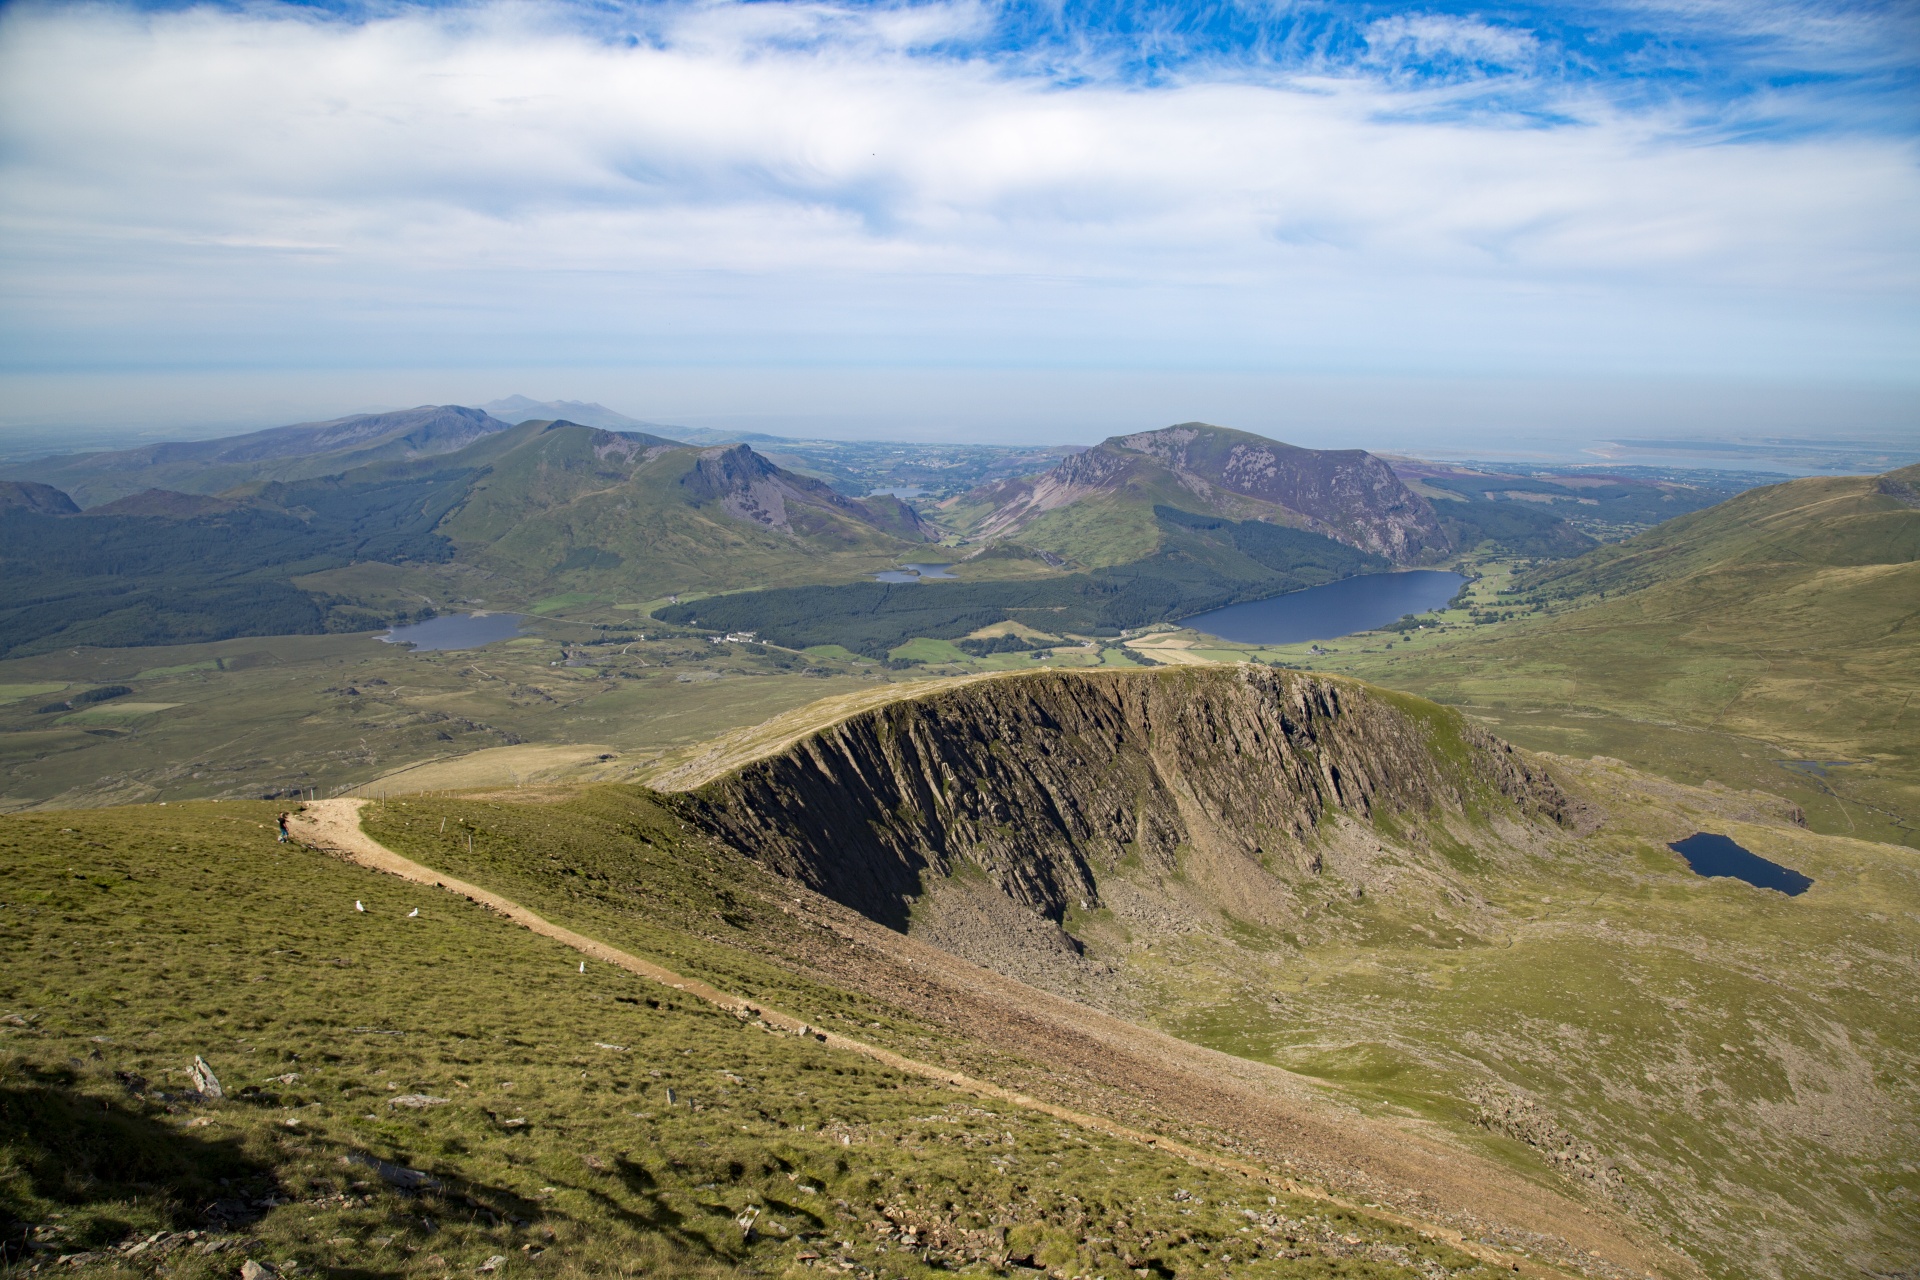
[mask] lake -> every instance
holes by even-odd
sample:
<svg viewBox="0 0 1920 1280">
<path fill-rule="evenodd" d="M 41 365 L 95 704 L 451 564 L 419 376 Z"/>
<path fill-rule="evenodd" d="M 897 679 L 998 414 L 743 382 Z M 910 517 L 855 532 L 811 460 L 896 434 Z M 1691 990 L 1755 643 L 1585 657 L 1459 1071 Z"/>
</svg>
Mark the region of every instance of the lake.
<svg viewBox="0 0 1920 1280">
<path fill-rule="evenodd" d="M 1467 579 L 1457 573 L 1429 570 L 1361 575 L 1263 600 L 1228 606 L 1182 620 L 1182 625 L 1232 642 L 1274 645 L 1335 638 L 1380 627 L 1410 613 L 1417 614 L 1446 605 Z"/>
<path fill-rule="evenodd" d="M 388 643 L 409 645 L 413 652 L 472 649 L 519 635 L 523 616 L 512 613 L 476 613 L 439 616 L 424 622 L 394 629 L 378 639 Z"/>
<path fill-rule="evenodd" d="M 1724 835 L 1701 832 L 1669 845 L 1668 849 L 1681 854 L 1695 874 L 1705 877 L 1735 878 L 1754 886 L 1778 891 L 1792 897 L 1806 892 L 1813 882 L 1801 873 L 1754 854 Z"/>
<path fill-rule="evenodd" d="M 957 575 L 946 572 L 951 566 L 950 562 L 941 564 L 909 564 L 898 570 L 885 571 L 874 575 L 876 581 L 894 583 L 918 582 L 929 580 L 957 579 Z"/>
</svg>

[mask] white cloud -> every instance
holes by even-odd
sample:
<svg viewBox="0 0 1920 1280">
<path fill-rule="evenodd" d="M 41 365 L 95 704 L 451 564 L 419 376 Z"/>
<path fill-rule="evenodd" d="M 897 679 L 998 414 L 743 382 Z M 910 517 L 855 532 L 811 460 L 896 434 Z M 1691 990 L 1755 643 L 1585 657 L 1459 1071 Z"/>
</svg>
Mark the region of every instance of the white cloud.
<svg viewBox="0 0 1920 1280">
<path fill-rule="evenodd" d="M 1538 41 L 1527 32 L 1443 14 L 1411 14 L 1380 19 L 1368 26 L 1367 42 L 1377 64 L 1401 65 L 1410 60 L 1421 62 L 1449 62 L 1504 69 L 1519 69 L 1531 65 L 1539 55 Z"/>
<path fill-rule="evenodd" d="M 1502 360 L 1539 338 L 1538 318 L 1560 304 L 1583 315 L 1564 343 L 1636 351 L 1652 328 L 1714 347 L 1717 314 L 1750 336 L 1756 307 L 1778 318 L 1770 343 L 1807 354 L 1869 331 L 1914 296 L 1920 186 L 1910 141 L 1869 135 L 1706 145 L 1676 116 L 1628 113 L 1595 95 L 1558 99 L 1571 123 L 1551 128 L 1449 110 L 1473 88 L 1407 89 L 1357 75 L 1263 83 L 1193 76 L 1156 88 L 1027 77 L 990 63 L 914 52 L 979 30 L 982 12 L 968 3 L 881 10 L 709 3 L 647 13 L 652 26 L 635 44 L 576 29 L 553 9 L 505 3 L 339 24 L 270 8 L 138 14 L 114 8 L 13 8 L 0 17 L 0 225 L 7 241 L 7 330 L 53 334 L 35 347 L 160 343 L 189 315 L 218 343 L 276 307 L 299 308 L 311 332 L 345 349 L 357 327 L 403 332 L 400 319 L 545 333 L 592 325 L 650 336 L 665 308 L 696 316 L 710 340 L 822 321 L 803 297 L 826 299 L 835 332 L 946 336 L 1036 332 L 1076 360 L 1116 331 L 1109 289 L 1131 290 L 1167 359 L 1204 358 L 1230 328 L 1254 350 L 1318 350 L 1327 359 Z M 1531 36 L 1471 21 L 1408 18 L 1375 26 L 1379 43 L 1510 68 L 1535 56 Z M 1800 342 L 1794 328 L 1838 315 L 1837 325 Z"/>
</svg>

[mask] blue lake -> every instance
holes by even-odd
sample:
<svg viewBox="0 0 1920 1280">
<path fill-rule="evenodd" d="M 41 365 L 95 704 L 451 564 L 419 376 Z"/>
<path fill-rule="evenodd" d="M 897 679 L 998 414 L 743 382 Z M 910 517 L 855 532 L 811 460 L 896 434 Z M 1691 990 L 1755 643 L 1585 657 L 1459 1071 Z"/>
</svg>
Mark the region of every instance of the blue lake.
<svg viewBox="0 0 1920 1280">
<path fill-rule="evenodd" d="M 941 564 L 909 564 L 898 570 L 885 571 L 874 575 L 876 581 L 892 583 L 917 582 L 931 580 L 957 579 L 957 576 L 945 571 L 951 568 L 950 562 Z"/>
<path fill-rule="evenodd" d="M 1801 873 L 1754 854 L 1724 835 L 1701 832 L 1669 845 L 1669 849 L 1680 854 L 1696 874 L 1705 877 L 1735 878 L 1757 887 L 1776 890 L 1789 896 L 1796 896 L 1806 891 L 1814 883 Z"/>
<path fill-rule="evenodd" d="M 485 613 L 481 614 L 445 615 L 420 623 L 394 629 L 378 639 L 388 643 L 410 645 L 413 652 L 472 649 L 519 635 L 523 616 L 511 613 Z"/>
<path fill-rule="evenodd" d="M 1182 620 L 1182 625 L 1233 642 L 1276 645 L 1335 638 L 1380 627 L 1410 613 L 1417 614 L 1446 605 L 1466 580 L 1462 575 L 1446 571 L 1419 570 L 1363 575 L 1259 601 L 1228 606 Z"/>
</svg>

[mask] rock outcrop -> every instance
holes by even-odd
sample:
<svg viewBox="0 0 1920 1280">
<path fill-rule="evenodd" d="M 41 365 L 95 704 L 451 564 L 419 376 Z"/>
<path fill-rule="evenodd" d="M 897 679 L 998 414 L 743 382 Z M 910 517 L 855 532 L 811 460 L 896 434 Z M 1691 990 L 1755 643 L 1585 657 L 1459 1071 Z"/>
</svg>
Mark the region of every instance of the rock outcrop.
<svg viewBox="0 0 1920 1280">
<path fill-rule="evenodd" d="M 1453 711 L 1344 680 L 1244 666 L 1113 672 L 1048 672 L 984 681 L 887 704 L 845 719 L 692 792 L 680 801 L 691 818 L 750 857 L 892 927 L 903 928 L 929 877 L 986 877 L 1005 897 L 1056 923 L 1071 906 L 1097 906 L 1102 873 L 1126 863 L 1174 868 L 1182 847 L 1200 846 L 1312 869 L 1315 831 L 1334 815 L 1460 816 L 1471 810 L 1573 824 L 1577 806 L 1551 779 Z"/>
<path fill-rule="evenodd" d="M 910 508 L 890 497 L 858 501 L 844 497 L 823 482 L 779 468 L 744 444 L 701 450 L 679 484 L 694 500 L 718 502 L 731 516 L 791 535 L 812 530 L 818 522 L 807 517 L 821 511 L 852 518 L 903 539 L 925 541 L 934 536 Z"/>
</svg>

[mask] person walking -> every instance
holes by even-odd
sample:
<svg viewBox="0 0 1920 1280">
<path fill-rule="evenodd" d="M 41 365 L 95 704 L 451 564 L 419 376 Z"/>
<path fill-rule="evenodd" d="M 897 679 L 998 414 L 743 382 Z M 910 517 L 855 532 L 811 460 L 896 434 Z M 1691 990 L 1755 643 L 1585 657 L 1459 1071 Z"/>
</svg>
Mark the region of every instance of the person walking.
<svg viewBox="0 0 1920 1280">
<path fill-rule="evenodd" d="M 280 812 L 277 821 L 279 843 L 285 843 L 291 841 L 291 835 L 289 830 L 290 812 Z"/>
</svg>

